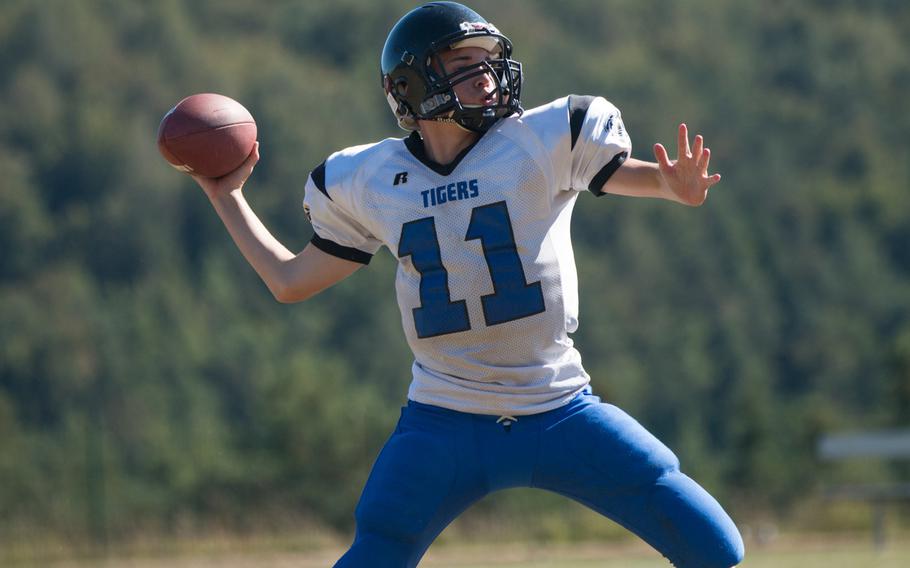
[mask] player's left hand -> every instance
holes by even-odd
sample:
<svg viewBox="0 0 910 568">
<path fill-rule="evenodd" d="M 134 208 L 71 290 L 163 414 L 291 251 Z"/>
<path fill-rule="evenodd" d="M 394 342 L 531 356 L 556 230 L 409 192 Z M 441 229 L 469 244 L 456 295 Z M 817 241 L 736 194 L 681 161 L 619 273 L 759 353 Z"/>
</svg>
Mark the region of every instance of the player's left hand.
<svg viewBox="0 0 910 568">
<path fill-rule="evenodd" d="M 678 132 L 678 155 L 676 161 L 670 161 L 667 151 L 662 144 L 655 144 L 654 151 L 661 174 L 668 187 L 680 202 L 693 206 L 701 205 L 707 197 L 708 189 L 713 185 L 719 182 L 721 178 L 720 174 L 708 175 L 707 170 L 710 159 L 710 150 L 704 147 L 704 141 L 702 135 L 695 135 L 694 146 L 690 149 L 687 126 L 681 123 Z"/>
</svg>

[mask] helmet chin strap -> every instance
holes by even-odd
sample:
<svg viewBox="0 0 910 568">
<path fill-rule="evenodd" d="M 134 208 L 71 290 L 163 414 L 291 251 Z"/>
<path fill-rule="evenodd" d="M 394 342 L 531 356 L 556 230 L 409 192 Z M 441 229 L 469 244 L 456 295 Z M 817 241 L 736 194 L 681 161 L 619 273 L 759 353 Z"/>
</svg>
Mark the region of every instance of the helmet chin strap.
<svg viewBox="0 0 910 568">
<path fill-rule="evenodd" d="M 452 124 L 456 126 L 463 131 L 474 134 L 479 134 L 479 132 L 466 127 L 453 118 L 454 111 L 450 111 L 442 115 L 435 116 L 430 118 L 422 119 L 418 120 L 418 132 L 422 133 L 419 128 L 419 122 L 432 122 Z"/>
<path fill-rule="evenodd" d="M 434 122 L 449 123 L 455 125 L 464 131 L 476 134 L 483 134 L 488 128 L 481 130 L 474 129 L 467 127 L 453 117 L 454 111 L 451 111 L 443 115 L 433 117 L 425 120 Z M 475 107 L 479 109 L 484 107 Z M 492 126 L 492 121 L 489 125 Z"/>
<path fill-rule="evenodd" d="M 435 122 L 447 123 L 456 125 L 459 128 L 467 132 L 477 133 L 476 132 L 465 127 L 452 117 L 453 111 L 451 111 L 443 115 L 435 116 L 431 118 L 426 120 L 430 121 Z"/>
<path fill-rule="evenodd" d="M 460 123 L 456 121 L 453 119 L 448 119 L 453 123 L 459 128 L 466 132 L 477 134 L 477 132 L 473 130 L 467 128 Z"/>
</svg>

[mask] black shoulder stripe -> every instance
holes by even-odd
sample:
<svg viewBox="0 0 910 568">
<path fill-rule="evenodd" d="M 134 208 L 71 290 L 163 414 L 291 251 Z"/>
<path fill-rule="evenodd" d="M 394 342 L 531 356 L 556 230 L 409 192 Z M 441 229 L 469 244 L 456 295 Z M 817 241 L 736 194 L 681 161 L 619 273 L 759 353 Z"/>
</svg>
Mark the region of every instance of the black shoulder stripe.
<svg viewBox="0 0 910 568">
<path fill-rule="evenodd" d="M 603 187 L 609 179 L 618 169 L 628 157 L 628 152 L 623 152 L 618 154 L 597 173 L 592 179 L 589 185 L 588 189 L 598 197 L 604 195 Z"/>
<path fill-rule="evenodd" d="M 327 192 L 325 181 L 325 162 L 323 162 L 310 172 L 310 176 L 317 188 L 331 200 L 331 196 Z"/>
<path fill-rule="evenodd" d="M 569 95 L 568 100 L 568 106 L 571 134 L 571 149 L 574 149 L 578 138 L 588 109 L 595 97 L 593 96 L 587 96 Z"/>
<path fill-rule="evenodd" d="M 355 248 L 344 246 L 327 239 L 325 239 L 314 233 L 311 243 L 317 248 L 333 256 L 366 265 L 369 264 L 373 255 Z"/>
</svg>

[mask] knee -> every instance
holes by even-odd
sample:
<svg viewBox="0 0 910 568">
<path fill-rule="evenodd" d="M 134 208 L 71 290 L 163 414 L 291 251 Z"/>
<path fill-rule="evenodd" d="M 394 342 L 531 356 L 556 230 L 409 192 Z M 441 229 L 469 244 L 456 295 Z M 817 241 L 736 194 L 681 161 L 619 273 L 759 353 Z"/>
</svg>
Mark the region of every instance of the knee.
<svg viewBox="0 0 910 568">
<path fill-rule="evenodd" d="M 416 566 L 428 544 L 423 537 L 422 531 L 423 523 L 415 522 L 414 518 L 407 515 L 396 515 L 394 510 L 382 507 L 375 507 L 361 503 L 355 514 L 357 527 L 354 543 L 334 568 L 411 568 Z"/>
<path fill-rule="evenodd" d="M 738 531 L 735 527 L 723 534 L 717 537 L 714 541 L 714 545 L 703 551 L 702 559 L 697 563 L 692 565 L 701 568 L 730 568 L 738 565 L 743 561 L 744 555 L 744 547 L 742 539 Z"/>
<path fill-rule="evenodd" d="M 673 451 L 658 442 L 648 452 L 637 459 L 628 463 L 622 473 L 625 479 L 617 479 L 619 483 L 634 487 L 647 487 L 659 485 L 665 480 L 680 474 L 680 461 Z"/>
<path fill-rule="evenodd" d="M 710 556 L 706 557 L 705 560 L 697 565 L 700 568 L 731 568 L 740 564 L 744 557 L 744 550 L 741 539 L 737 539 L 738 544 L 731 540 L 724 543 L 724 548 L 715 552 Z"/>
<path fill-rule="evenodd" d="M 659 479 L 668 475 L 672 475 L 680 472 L 680 463 L 679 459 L 674 452 L 664 445 L 660 444 L 651 451 L 649 458 L 644 465 L 649 470 L 648 475 L 654 476 L 655 480 Z"/>
<path fill-rule="evenodd" d="M 743 543 L 741 537 L 738 540 L 738 546 L 733 550 L 731 552 L 728 557 L 724 559 L 724 566 L 730 567 L 739 565 L 743 561 L 744 557 L 744 548 Z"/>
<path fill-rule="evenodd" d="M 658 488 L 655 494 L 655 504 L 676 529 L 678 538 L 676 566 L 680 568 L 730 568 L 741 563 L 744 556 L 744 544 L 740 533 L 732 519 L 714 498 L 687 476 L 677 470 L 673 470 L 662 478 L 657 484 Z"/>
<path fill-rule="evenodd" d="M 423 530 L 426 523 L 426 519 L 400 511 L 401 504 L 393 504 L 386 502 L 371 502 L 362 500 L 355 512 L 356 529 L 358 535 L 372 540 L 395 543 L 399 546 L 407 546 L 416 541 Z"/>
<path fill-rule="evenodd" d="M 741 536 L 732 521 L 728 523 L 724 522 L 715 524 L 696 537 L 691 539 L 681 547 L 685 551 L 670 558 L 673 565 L 679 568 L 731 568 L 740 564 L 744 557 L 744 546 Z"/>
</svg>

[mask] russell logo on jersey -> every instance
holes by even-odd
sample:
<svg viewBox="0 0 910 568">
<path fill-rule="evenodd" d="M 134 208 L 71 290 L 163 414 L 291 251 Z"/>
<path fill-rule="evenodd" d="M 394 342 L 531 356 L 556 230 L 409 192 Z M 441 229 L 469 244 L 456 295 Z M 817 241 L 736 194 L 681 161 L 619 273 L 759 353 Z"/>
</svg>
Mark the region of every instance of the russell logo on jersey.
<svg viewBox="0 0 910 568">
<path fill-rule="evenodd" d="M 477 178 L 465 181 L 459 181 L 440 186 L 422 191 L 421 194 L 424 208 L 440 205 L 448 202 L 475 198 L 479 196 L 479 187 Z"/>
</svg>

